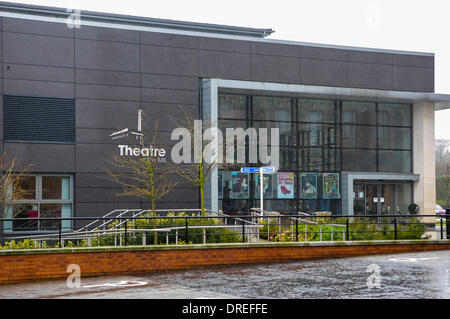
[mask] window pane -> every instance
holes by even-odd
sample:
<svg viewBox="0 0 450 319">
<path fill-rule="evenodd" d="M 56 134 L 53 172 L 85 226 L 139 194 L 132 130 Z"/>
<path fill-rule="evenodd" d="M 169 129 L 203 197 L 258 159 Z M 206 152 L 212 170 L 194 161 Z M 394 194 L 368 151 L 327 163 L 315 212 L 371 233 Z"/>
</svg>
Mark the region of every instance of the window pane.
<svg viewBox="0 0 450 319">
<path fill-rule="evenodd" d="M 42 179 L 42 199 L 46 200 L 53 199 L 62 199 L 62 177 L 58 176 L 43 176 Z"/>
<path fill-rule="evenodd" d="M 379 137 L 378 142 L 379 148 L 386 149 L 411 149 L 411 128 L 403 128 L 383 127 L 379 127 Z"/>
<path fill-rule="evenodd" d="M 24 176 L 20 178 L 18 187 L 23 191 L 19 193 L 23 195 L 18 199 L 36 199 L 36 177 L 34 176 Z"/>
<path fill-rule="evenodd" d="M 352 148 L 376 148 L 376 127 L 367 126 L 351 125 L 342 125 L 342 146 Z"/>
<path fill-rule="evenodd" d="M 376 107 L 375 103 L 359 102 L 354 101 L 350 102 L 342 101 L 342 123 L 363 124 L 376 124 Z"/>
<path fill-rule="evenodd" d="M 384 172 L 394 172 L 411 173 L 411 151 L 379 151 L 379 171 Z"/>
<path fill-rule="evenodd" d="M 253 97 L 253 120 L 265 120 L 288 121 L 292 121 L 293 119 L 291 115 L 292 113 L 292 101 L 290 98 L 268 97 Z"/>
<path fill-rule="evenodd" d="M 272 145 L 271 136 L 272 136 L 271 131 L 272 128 L 279 128 L 279 140 L 278 142 L 280 146 L 295 146 L 295 139 L 294 141 L 295 134 L 295 123 L 275 122 L 257 121 L 253 121 L 253 127 L 257 129 L 258 138 L 262 137 L 259 131 L 260 128 L 267 128 L 267 139 L 268 145 Z"/>
<path fill-rule="evenodd" d="M 291 170 L 295 170 L 296 168 L 296 149 L 292 148 L 281 148 L 279 149 L 280 155 L 280 161 L 279 165 L 280 169 Z"/>
<path fill-rule="evenodd" d="M 342 211 L 341 206 L 341 200 L 335 199 L 313 199 L 309 200 L 299 200 L 299 210 L 304 213 L 313 214 L 314 212 L 318 212 L 331 211 L 335 215 L 340 215 Z"/>
<path fill-rule="evenodd" d="M 298 132 L 299 146 L 315 146 L 334 147 L 339 146 L 340 138 L 340 132 L 339 125 L 319 124 L 308 123 L 306 124 L 299 124 Z"/>
<path fill-rule="evenodd" d="M 354 150 L 346 149 L 342 151 L 342 170 L 345 171 L 376 172 L 376 150 Z"/>
<path fill-rule="evenodd" d="M 38 207 L 37 203 L 28 203 L 26 204 L 19 204 L 13 205 L 12 216 L 7 216 L 16 219 L 27 219 L 25 220 L 14 220 L 13 225 L 13 231 L 19 232 L 24 231 L 38 231 L 38 221 L 32 219 L 37 219 L 39 215 L 38 211 Z"/>
<path fill-rule="evenodd" d="M 340 153 L 339 149 L 313 148 L 300 148 L 298 158 L 299 166 L 299 170 L 306 172 L 311 171 L 316 172 L 327 171 L 332 172 L 336 171 L 340 169 Z"/>
<path fill-rule="evenodd" d="M 219 99 L 218 103 L 219 113 L 219 118 L 237 118 L 246 119 L 246 100 L 245 96 L 231 95 L 224 95 L 220 94 L 218 99 Z"/>
<path fill-rule="evenodd" d="M 61 218 L 61 204 L 41 204 L 40 207 L 40 214 L 41 218 Z M 56 220 L 49 220 L 47 221 L 41 221 L 40 230 L 41 231 L 49 231 L 59 229 L 59 225 L 60 221 Z"/>
<path fill-rule="evenodd" d="M 266 200 L 265 198 L 264 203 L 264 210 L 273 211 L 288 215 L 296 215 L 296 204 L 295 200 L 284 199 L 282 200 Z M 255 200 L 255 207 L 260 207 L 260 202 L 259 200 Z"/>
<path fill-rule="evenodd" d="M 397 185 L 397 213 L 402 215 L 409 214 L 408 207 L 412 202 L 412 184 L 410 183 L 403 183 Z"/>
<path fill-rule="evenodd" d="M 302 122 L 329 123 L 336 123 L 336 111 L 335 102 L 331 100 L 320 100 L 302 99 L 298 102 L 300 103 L 299 108 L 298 121 Z"/>
<path fill-rule="evenodd" d="M 411 119 L 412 121 L 411 112 L 411 105 L 405 104 L 386 104 L 380 103 L 378 106 L 378 124 L 382 125 L 401 126 L 411 126 Z"/>
</svg>

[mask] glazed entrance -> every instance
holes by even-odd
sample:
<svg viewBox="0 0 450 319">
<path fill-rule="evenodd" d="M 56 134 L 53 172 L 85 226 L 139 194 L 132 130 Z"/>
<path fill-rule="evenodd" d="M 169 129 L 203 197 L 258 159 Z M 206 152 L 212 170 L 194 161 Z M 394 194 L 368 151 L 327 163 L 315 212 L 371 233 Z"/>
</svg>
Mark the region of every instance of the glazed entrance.
<svg viewBox="0 0 450 319">
<path fill-rule="evenodd" d="M 413 191 L 411 182 L 394 182 L 388 183 L 384 182 L 364 181 L 354 181 L 353 192 L 354 211 L 355 215 L 378 215 L 401 214 L 408 214 L 408 205 L 413 202 L 412 193 Z"/>
</svg>

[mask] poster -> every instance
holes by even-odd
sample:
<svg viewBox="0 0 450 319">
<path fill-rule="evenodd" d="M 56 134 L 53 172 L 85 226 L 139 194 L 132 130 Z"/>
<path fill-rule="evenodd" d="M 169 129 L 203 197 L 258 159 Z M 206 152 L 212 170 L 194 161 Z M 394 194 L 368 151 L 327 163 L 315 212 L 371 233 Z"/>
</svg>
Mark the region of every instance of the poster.
<svg viewBox="0 0 450 319">
<path fill-rule="evenodd" d="M 315 173 L 302 173 L 300 176 L 300 199 L 317 199 L 317 174 Z"/>
<path fill-rule="evenodd" d="M 278 199 L 293 199 L 294 197 L 294 173 L 286 173 L 282 172 L 284 173 L 278 173 L 278 185 L 277 187 Z"/>
<path fill-rule="evenodd" d="M 249 174 L 245 173 L 236 172 L 232 172 L 232 198 L 235 199 L 247 199 L 249 196 Z"/>
<path fill-rule="evenodd" d="M 269 199 L 273 198 L 273 175 L 265 174 L 263 176 L 264 182 L 263 180 L 264 186 L 264 193 L 263 195 L 265 199 Z M 259 199 L 260 197 L 260 174 L 255 174 L 255 195 L 254 193 L 255 198 Z"/>
<path fill-rule="evenodd" d="M 323 176 L 323 199 L 339 199 L 340 197 L 339 182 L 339 174 L 337 173 L 324 173 Z"/>
<path fill-rule="evenodd" d="M 218 198 L 221 199 L 223 198 L 223 184 L 222 186 L 223 182 L 222 180 L 223 176 L 222 178 L 223 175 L 221 171 L 219 172 L 218 173 Z"/>
</svg>

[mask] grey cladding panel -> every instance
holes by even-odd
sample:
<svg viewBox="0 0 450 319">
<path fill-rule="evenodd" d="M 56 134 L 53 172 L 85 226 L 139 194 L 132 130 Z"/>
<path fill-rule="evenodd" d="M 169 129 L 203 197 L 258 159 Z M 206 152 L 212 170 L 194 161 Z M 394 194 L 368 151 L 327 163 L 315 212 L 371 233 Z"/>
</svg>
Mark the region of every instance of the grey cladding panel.
<svg viewBox="0 0 450 319">
<path fill-rule="evenodd" d="M 23 33 L 30 34 L 45 35 L 63 37 L 67 37 L 72 38 L 74 34 L 74 29 L 69 29 L 65 23 L 48 22 L 42 21 L 37 21 L 22 19 L 3 17 L 3 31 L 10 32 Z"/>
<path fill-rule="evenodd" d="M 80 28 L 75 29 L 75 37 L 79 39 L 84 39 L 104 41 L 120 42 L 135 43 L 139 43 L 139 32 L 130 30 L 118 29 L 100 27 L 88 26 L 85 25 Z"/>
<path fill-rule="evenodd" d="M 262 81 L 275 82 L 288 83 L 292 83 L 297 84 L 300 80 L 300 59 L 298 58 L 285 57 L 273 56 L 257 55 L 253 55 L 252 60 L 252 76 L 253 80 Z"/>
<path fill-rule="evenodd" d="M 126 43 L 112 42 L 107 42 L 88 40 L 78 40 L 76 42 L 76 66 L 80 68 L 114 71 L 120 71 L 139 72 L 139 45 Z"/>
<path fill-rule="evenodd" d="M 150 46 L 144 45 L 141 47 L 142 53 L 142 72 L 145 73 L 164 74 L 169 75 L 179 75 L 196 76 L 198 67 L 197 58 L 197 50 L 180 48 L 166 47 Z"/>
<path fill-rule="evenodd" d="M 251 54 L 246 54 L 225 52 L 213 51 L 207 51 L 201 50 L 199 54 L 199 72 L 201 77 L 224 78 L 230 79 L 249 80 L 251 79 Z"/>
<path fill-rule="evenodd" d="M 27 64 L 47 66 L 51 66 L 74 67 L 74 43 L 73 39 L 67 38 L 21 34 L 3 32 L 3 43 L 4 63 L 12 63 Z"/>
</svg>

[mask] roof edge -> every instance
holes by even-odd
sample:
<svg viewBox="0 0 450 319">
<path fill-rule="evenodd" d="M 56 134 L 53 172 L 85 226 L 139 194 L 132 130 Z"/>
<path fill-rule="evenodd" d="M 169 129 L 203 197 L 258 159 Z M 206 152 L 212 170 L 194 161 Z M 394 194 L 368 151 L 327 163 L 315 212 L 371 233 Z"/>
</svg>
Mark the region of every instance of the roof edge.
<svg viewBox="0 0 450 319">
<path fill-rule="evenodd" d="M 268 36 L 276 31 L 269 29 L 254 28 L 202 23 L 173 20 L 144 17 L 117 14 L 82 10 L 82 18 L 87 21 L 100 22 L 123 24 L 151 27 L 172 29 L 177 30 L 194 31 L 221 34 L 262 38 Z M 68 18 L 73 12 L 72 10 L 65 8 L 24 4 L 0 1 L 0 10 L 6 12 L 20 14 L 35 15 L 56 18 Z"/>
</svg>

